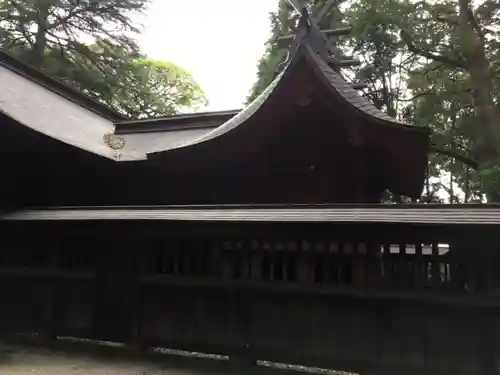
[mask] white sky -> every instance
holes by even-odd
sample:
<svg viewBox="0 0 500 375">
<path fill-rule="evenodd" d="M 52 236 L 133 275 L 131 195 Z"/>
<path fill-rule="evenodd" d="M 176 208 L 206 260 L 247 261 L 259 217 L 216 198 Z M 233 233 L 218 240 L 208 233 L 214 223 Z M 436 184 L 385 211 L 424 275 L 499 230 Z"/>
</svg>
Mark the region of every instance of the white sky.
<svg viewBox="0 0 500 375">
<path fill-rule="evenodd" d="M 210 103 L 207 110 L 225 110 L 241 108 L 256 77 L 257 64 L 264 51 L 264 44 L 270 35 L 269 13 L 277 8 L 277 0 L 153 0 L 144 23 L 144 30 L 139 40 L 142 52 L 154 59 L 170 61 L 187 69 L 203 89 Z"/>
</svg>

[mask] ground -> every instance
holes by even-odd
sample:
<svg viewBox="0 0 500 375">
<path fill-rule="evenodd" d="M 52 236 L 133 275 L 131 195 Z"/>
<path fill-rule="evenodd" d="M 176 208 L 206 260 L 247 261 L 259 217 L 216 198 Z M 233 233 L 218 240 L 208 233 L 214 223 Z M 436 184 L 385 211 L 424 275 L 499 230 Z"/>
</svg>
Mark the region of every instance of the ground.
<svg viewBox="0 0 500 375">
<path fill-rule="evenodd" d="M 74 353 L 21 346 L 4 346 L 0 346 L 0 375 L 116 375 L 203 375 L 220 374 L 213 368 L 203 368 L 176 363 L 169 363 L 169 361 L 129 360 L 120 358 Z"/>
<path fill-rule="evenodd" d="M 151 357 L 138 359 L 136 355 L 133 359 L 122 351 L 79 350 L 55 349 L 49 349 L 38 346 L 17 345 L 0 343 L 0 375 L 156 375 L 239 375 L 243 373 L 247 375 L 291 375 L 295 374 L 340 375 L 355 375 L 343 372 L 279 364 L 271 364 L 267 362 L 260 362 L 261 366 L 253 367 L 240 367 L 231 365 L 226 361 L 207 359 L 200 359 L 176 355 L 155 355 Z"/>
</svg>

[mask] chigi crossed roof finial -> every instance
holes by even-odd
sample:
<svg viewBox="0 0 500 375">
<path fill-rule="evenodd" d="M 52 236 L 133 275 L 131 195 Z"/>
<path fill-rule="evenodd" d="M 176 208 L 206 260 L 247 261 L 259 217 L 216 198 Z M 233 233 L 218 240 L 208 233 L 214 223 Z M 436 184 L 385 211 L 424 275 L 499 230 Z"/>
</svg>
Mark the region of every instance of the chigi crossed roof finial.
<svg viewBox="0 0 500 375">
<path fill-rule="evenodd" d="M 314 14 L 310 13 L 308 4 L 309 0 L 287 0 L 298 14 L 298 20 L 297 25 L 293 28 L 294 34 L 279 38 L 280 45 L 287 44 L 290 48 L 290 57 L 295 51 L 301 42 L 306 39 L 308 44 L 314 51 L 319 56 L 332 67 L 335 71 L 339 72 L 342 67 L 354 66 L 359 64 L 358 60 L 342 57 L 339 49 L 331 40 L 332 37 L 350 34 L 353 28 L 349 26 L 325 30 L 321 30 L 319 25 L 332 8 L 337 6 L 345 0 L 326 0 L 325 4 Z M 356 88 L 361 88 L 365 85 L 356 85 Z"/>
</svg>

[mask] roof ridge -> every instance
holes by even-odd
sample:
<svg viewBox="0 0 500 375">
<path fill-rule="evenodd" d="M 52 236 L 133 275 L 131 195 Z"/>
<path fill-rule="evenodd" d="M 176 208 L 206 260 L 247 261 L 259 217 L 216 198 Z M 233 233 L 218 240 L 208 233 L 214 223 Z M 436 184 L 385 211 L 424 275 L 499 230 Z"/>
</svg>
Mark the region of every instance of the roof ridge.
<svg viewBox="0 0 500 375">
<path fill-rule="evenodd" d="M 210 111 L 187 113 L 183 113 L 171 115 L 163 116 L 152 117 L 143 119 L 131 120 L 127 119 L 127 120 L 118 121 L 115 123 L 116 125 L 133 123 L 146 123 L 158 121 L 166 121 L 184 119 L 188 119 L 201 117 L 220 116 L 229 115 L 234 113 L 238 113 L 243 109 L 235 109 L 233 110 L 228 110 Z"/>
</svg>

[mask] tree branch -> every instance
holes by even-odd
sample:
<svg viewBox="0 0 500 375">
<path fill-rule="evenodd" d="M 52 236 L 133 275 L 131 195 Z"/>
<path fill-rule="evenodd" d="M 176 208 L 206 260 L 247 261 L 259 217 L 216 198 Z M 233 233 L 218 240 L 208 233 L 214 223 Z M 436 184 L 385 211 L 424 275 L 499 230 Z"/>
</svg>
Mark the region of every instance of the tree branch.
<svg viewBox="0 0 500 375">
<path fill-rule="evenodd" d="M 455 60 L 443 55 L 436 54 L 428 50 L 422 49 L 417 47 L 413 42 L 409 33 L 405 30 L 401 30 L 400 35 L 403 41 L 406 45 L 410 52 L 415 54 L 440 63 L 453 67 L 458 67 L 463 69 L 466 68 L 465 62 L 459 60 Z"/>
<path fill-rule="evenodd" d="M 420 97 L 434 95 L 436 95 L 436 92 L 434 91 L 427 91 L 419 93 L 408 99 L 401 99 L 400 97 L 399 101 L 404 102 L 410 102 Z"/>
<path fill-rule="evenodd" d="M 452 150 L 447 150 L 439 147 L 439 146 L 432 144 L 429 150 L 433 153 L 448 156 L 456 159 L 469 166 L 474 169 L 478 169 L 478 163 L 474 160 L 464 155 L 458 153 Z"/>
</svg>

